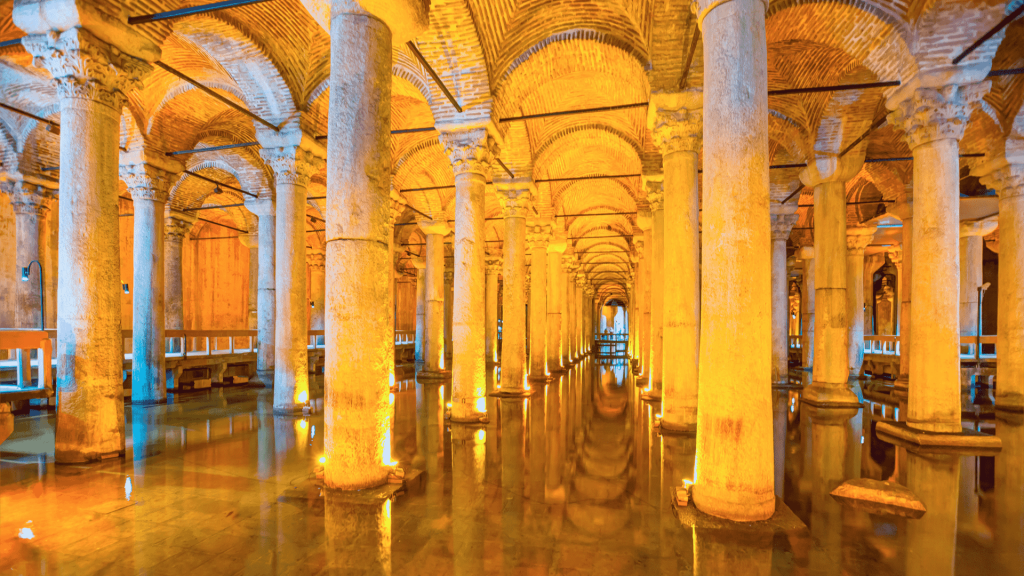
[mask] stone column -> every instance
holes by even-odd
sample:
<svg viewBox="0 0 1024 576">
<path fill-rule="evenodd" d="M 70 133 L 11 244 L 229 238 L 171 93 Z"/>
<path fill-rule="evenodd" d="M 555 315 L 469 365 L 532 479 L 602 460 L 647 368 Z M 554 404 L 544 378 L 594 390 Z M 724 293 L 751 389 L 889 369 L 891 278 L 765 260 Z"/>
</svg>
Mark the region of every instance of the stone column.
<svg viewBox="0 0 1024 576">
<path fill-rule="evenodd" d="M 258 256 L 257 323 L 257 340 L 256 379 L 250 378 L 250 382 L 257 382 L 268 386 L 273 383 L 276 352 L 275 348 L 276 278 L 275 266 L 276 254 L 276 224 L 274 198 L 270 195 L 246 202 L 246 207 L 258 217 L 258 247 L 256 252 Z"/>
<path fill-rule="evenodd" d="M 834 156 L 819 156 L 807 164 L 799 176 L 805 185 L 814 189 L 814 209 L 815 303 L 812 380 L 812 385 L 803 391 L 803 401 L 821 407 L 859 406 L 859 399 L 849 386 L 849 327 L 847 285 L 847 212 L 845 183 L 859 171 L 862 161 L 855 152 L 841 159 Z"/>
<path fill-rule="evenodd" d="M 503 337 L 501 357 L 501 394 L 523 394 L 526 372 L 525 360 L 526 326 L 526 272 L 525 261 L 527 246 L 527 226 L 526 219 L 532 212 L 532 200 L 536 191 L 530 179 L 523 178 L 510 181 L 501 181 L 496 184 L 498 200 L 501 206 L 505 223 L 504 246 L 504 268 L 503 273 L 504 283 L 502 309 L 503 313 Z"/>
<path fill-rule="evenodd" d="M 626 287 L 628 302 L 627 323 L 629 334 L 628 352 L 631 358 L 635 358 L 637 354 L 636 335 L 635 336 L 636 326 L 636 312 L 637 308 L 636 303 L 637 299 L 636 294 L 635 281 L 626 281 Z M 598 323 L 595 328 L 599 330 L 600 326 Z"/>
<path fill-rule="evenodd" d="M 641 307 L 640 326 L 641 363 L 643 368 L 641 379 L 649 381 L 650 377 L 652 357 L 652 325 L 651 314 L 653 251 L 653 240 L 652 236 L 653 218 L 651 210 L 638 209 L 637 225 L 643 232 L 643 238 L 638 249 L 642 250 L 640 266 L 640 281 L 642 293 L 640 303 Z"/>
<path fill-rule="evenodd" d="M 325 292 L 326 288 L 325 275 L 325 254 L 323 250 L 312 249 L 306 252 L 306 262 L 309 269 L 309 275 L 310 283 L 309 290 L 311 305 L 309 315 L 309 330 L 325 330 Z"/>
<path fill-rule="evenodd" d="M 651 265 L 649 274 L 651 323 L 651 356 L 649 388 L 651 398 L 661 398 L 664 367 L 663 349 L 665 266 L 665 252 L 664 248 L 665 230 L 663 182 L 660 175 L 653 177 L 645 177 L 645 185 L 647 189 L 647 200 L 652 213 L 651 248 Z"/>
<path fill-rule="evenodd" d="M 164 215 L 169 189 L 181 167 L 178 163 L 140 150 L 133 150 L 126 154 L 131 158 L 120 167 L 121 175 L 132 198 L 134 218 L 132 315 L 132 401 L 133 405 L 148 404 L 161 404 L 166 402 L 165 323 Z"/>
<path fill-rule="evenodd" d="M 331 16 L 331 67 L 329 86 L 335 97 L 330 100 L 328 137 L 326 251 L 327 293 L 324 420 L 326 461 L 324 481 L 328 488 L 358 490 L 385 483 L 392 464 L 385 454 L 392 408 L 389 401 L 393 365 L 394 341 L 390 302 L 390 271 L 394 267 L 391 253 L 389 176 L 391 163 L 390 120 L 392 45 L 407 42 L 426 27 L 428 5 L 417 0 L 407 0 L 371 16 L 353 3 L 337 5 Z"/>
<path fill-rule="evenodd" d="M 1005 143 L 1005 156 L 988 159 L 982 171 L 982 183 L 996 190 L 999 195 L 999 237 L 998 241 L 999 269 L 997 332 L 998 336 L 996 406 L 1018 412 L 1024 410 L 1024 285 L 1024 178 L 1024 139 L 1012 138 Z"/>
<path fill-rule="evenodd" d="M 443 277 L 444 299 L 444 358 L 443 367 L 450 372 L 452 364 L 453 350 L 453 319 L 454 297 L 454 269 L 450 267 L 446 266 Z"/>
<path fill-rule="evenodd" d="M 497 142 L 485 127 L 466 130 L 441 132 L 441 140 L 452 162 L 455 175 L 455 217 L 454 292 L 452 328 L 453 354 L 452 374 L 453 380 L 451 422 L 471 422 L 483 420 L 486 415 L 485 391 L 486 381 L 484 315 L 484 278 L 485 214 L 484 199 L 486 180 L 490 173 L 490 165 L 498 147 Z"/>
<path fill-rule="evenodd" d="M 597 318 L 600 315 L 595 313 L 599 304 L 596 298 L 597 294 L 595 287 L 589 284 L 585 289 L 588 305 L 588 314 L 585 334 L 584 347 L 584 354 L 588 355 L 592 354 L 594 350 L 596 329 L 598 329 Z"/>
<path fill-rule="evenodd" d="M 534 222 L 527 225 L 527 241 L 531 249 L 530 333 L 530 359 L 529 380 L 534 381 L 547 381 L 547 361 L 549 356 L 546 342 L 548 330 L 548 276 L 547 249 L 551 234 L 551 224 L 547 222 Z"/>
<path fill-rule="evenodd" d="M 919 74 L 905 83 L 890 96 L 885 105 L 893 111 L 889 116 L 890 125 L 903 129 L 914 158 L 914 186 L 916 226 L 913 233 L 913 257 L 915 264 L 911 290 L 917 305 L 910 313 L 915 335 L 910 345 L 910 384 L 907 423 L 911 428 L 933 432 L 961 432 L 959 332 L 959 185 L 959 143 L 970 115 L 991 85 L 979 71 L 953 68 Z"/>
<path fill-rule="evenodd" d="M 498 352 L 498 333 L 497 329 L 498 311 L 498 285 L 499 275 L 502 270 L 502 257 L 488 256 L 485 260 L 485 313 L 486 317 L 485 330 L 485 356 L 487 364 L 491 365 L 499 361 Z"/>
<path fill-rule="evenodd" d="M 787 258 L 786 244 L 793 228 L 799 217 L 795 212 L 795 204 L 791 207 L 772 202 L 771 206 L 772 258 L 771 280 L 772 284 L 772 384 L 787 384 L 789 380 L 788 349 L 789 293 L 788 275 L 786 262 Z M 782 488 L 777 486 L 777 490 Z"/>
<path fill-rule="evenodd" d="M 34 275 L 44 273 L 43 256 L 47 250 L 47 238 L 46 223 L 48 211 L 49 195 L 44 188 L 22 181 L 18 181 L 11 184 L 11 206 L 15 214 L 16 252 L 16 269 L 14 270 L 16 281 L 16 315 L 17 327 L 25 329 L 40 329 L 45 322 L 41 320 L 39 277 Z M 30 280 L 21 282 L 22 268 L 30 267 Z M 55 306 L 57 302 L 47 301 L 44 306 Z M 29 266 L 32 261 L 37 261 L 38 267 Z"/>
<path fill-rule="evenodd" d="M 411 259 L 412 264 L 416 270 L 416 323 L 415 346 L 415 362 L 422 363 L 425 357 L 425 350 L 424 346 L 426 329 L 426 266 L 425 259 L 421 257 Z"/>
<path fill-rule="evenodd" d="M 984 238 L 996 229 L 998 221 L 994 219 L 980 221 L 960 222 L 960 241 L 959 245 L 960 255 L 960 331 L 961 337 L 974 337 L 981 334 L 978 320 L 979 306 L 979 295 L 978 290 L 983 284 L 983 266 Z M 964 345 L 969 342 L 964 340 Z"/>
<path fill-rule="evenodd" d="M 12 11 L 14 24 L 29 34 L 21 40 L 37 66 L 48 69 L 57 92 L 61 119 L 60 170 L 60 241 L 56 359 L 58 404 L 54 457 L 58 463 L 81 463 L 125 453 L 122 376 L 123 344 L 121 340 L 117 193 L 119 124 L 126 91 L 141 87 L 141 79 L 151 68 L 146 62 L 160 59 L 159 47 L 126 27 L 115 28 L 97 17 L 88 31 L 79 20 L 81 6 L 39 2 L 20 4 Z M 54 30 L 56 25 L 42 15 L 50 9 L 69 30 Z M 117 38 L 120 44 L 113 46 L 100 38 Z"/>
<path fill-rule="evenodd" d="M 901 238 L 901 246 L 890 250 L 890 258 L 897 269 L 898 275 L 900 301 L 896 321 L 900 344 L 899 375 L 894 384 L 895 394 L 905 401 L 909 387 L 910 370 L 911 314 L 911 305 L 912 291 L 911 282 L 913 274 L 913 197 L 912 190 L 908 190 L 900 200 L 891 210 L 902 221 Z"/>
<path fill-rule="evenodd" d="M 287 414 L 300 412 L 309 398 L 308 366 L 308 318 L 309 304 L 306 298 L 306 252 L 305 209 L 309 178 L 323 167 L 319 144 L 293 127 L 278 134 L 260 133 L 261 156 L 275 174 L 276 190 L 275 285 L 275 340 L 274 413 Z"/>
<path fill-rule="evenodd" d="M 801 321 L 802 333 L 801 338 L 802 366 L 805 371 L 812 370 L 814 358 L 815 292 L 815 255 L 813 246 L 804 246 L 797 249 L 796 257 L 803 262 L 802 280 L 803 286 L 801 297 L 801 306 L 802 316 Z"/>
<path fill-rule="evenodd" d="M 184 330 L 183 276 L 182 259 L 182 247 L 184 238 L 191 230 L 196 220 L 195 214 L 182 212 L 175 210 L 165 209 L 164 216 L 164 242 L 165 330 Z"/>
<path fill-rule="evenodd" d="M 563 273 L 561 263 L 563 253 L 567 247 L 566 237 L 559 235 L 553 235 L 547 247 L 547 368 L 549 373 L 560 373 L 565 371 L 562 361 L 562 319 L 565 297 L 565 291 L 563 287 Z M 538 285 L 537 290 L 543 289 Z"/>
<path fill-rule="evenodd" d="M 583 356 L 583 350 L 584 330 L 586 323 L 586 315 L 587 305 L 585 299 L 585 295 L 584 286 L 586 282 L 586 278 L 585 274 L 582 270 L 582 264 L 580 264 L 580 270 L 576 272 L 575 279 L 576 325 L 575 329 L 573 346 L 575 355 L 578 360 Z"/>
<path fill-rule="evenodd" d="M 259 262 L 259 237 L 258 230 L 247 234 L 242 234 L 238 236 L 240 243 L 249 250 L 249 270 L 248 285 L 247 308 L 247 328 L 250 330 L 256 330 L 258 326 L 258 304 Z"/>
<path fill-rule="evenodd" d="M 424 254 L 425 266 L 425 311 L 424 316 L 423 359 L 424 365 L 419 374 L 419 378 L 444 376 L 445 306 L 445 286 L 444 237 L 452 231 L 445 221 L 439 221 L 426 221 L 418 223 L 426 238 Z"/>
<path fill-rule="evenodd" d="M 560 287 L 564 297 L 563 313 L 561 318 L 562 332 L 561 350 L 562 354 L 562 365 L 568 368 L 574 361 L 572 345 L 575 323 L 575 292 L 574 279 L 577 266 L 574 254 L 567 254 L 562 256 L 562 272 L 560 278 Z"/>
<path fill-rule="evenodd" d="M 701 337 L 696 469 L 693 493 L 694 504 L 705 513 L 737 521 L 756 521 L 771 517 L 775 509 L 772 429 L 770 291 L 771 264 L 768 157 L 767 51 L 764 18 L 767 2 L 760 0 L 699 0 L 698 20 L 702 30 L 705 48 L 703 189 L 706 200 L 703 213 Z"/>
<path fill-rule="evenodd" d="M 864 356 L 865 317 L 864 313 L 865 299 L 865 284 L 864 279 L 865 265 L 864 256 L 866 247 L 872 242 L 877 228 L 873 226 L 849 228 L 847 232 L 847 291 L 848 303 L 847 314 L 849 321 L 848 351 L 849 373 L 850 378 L 858 378 L 861 374 Z"/>
<path fill-rule="evenodd" d="M 663 251 L 662 275 L 656 280 L 662 291 L 662 342 L 658 351 L 674 360 L 661 362 L 662 382 L 662 430 L 695 430 L 697 418 L 697 393 L 700 327 L 700 300 L 698 163 L 703 129 L 702 120 L 702 92 L 697 89 L 683 92 L 652 95 L 648 116 L 648 125 L 663 156 L 664 182 L 664 204 L 662 229 Z M 657 210 L 654 224 L 657 231 Z"/>
</svg>

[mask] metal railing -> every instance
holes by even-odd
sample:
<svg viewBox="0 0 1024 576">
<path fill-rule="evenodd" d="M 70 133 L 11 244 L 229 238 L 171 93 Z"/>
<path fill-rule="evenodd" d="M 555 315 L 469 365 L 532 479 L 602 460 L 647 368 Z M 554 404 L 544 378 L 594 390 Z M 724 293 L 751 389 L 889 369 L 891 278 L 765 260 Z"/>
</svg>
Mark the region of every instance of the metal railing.
<svg viewBox="0 0 1024 576">
<path fill-rule="evenodd" d="M 960 356 L 962 360 L 991 360 L 996 358 L 998 336 L 962 336 L 960 340 L 961 344 Z M 900 337 L 895 335 L 865 335 L 864 340 L 864 353 L 887 356 L 898 356 L 901 351 Z M 801 350 L 801 336 L 788 336 L 789 348 L 793 350 Z M 979 355 L 978 351 L 978 345 L 982 347 Z M 991 345 L 991 350 L 986 350 Z"/>
<path fill-rule="evenodd" d="M 0 366 L 9 367 L 13 364 L 16 371 L 16 386 L 20 389 L 45 389 L 50 396 L 54 394 L 54 386 L 52 376 L 52 343 L 46 331 L 34 330 L 0 330 L 0 350 L 14 350 L 15 354 L 12 360 L 0 361 Z M 32 366 L 36 366 L 36 384 L 33 384 L 32 373 Z M 36 358 L 32 361 L 31 354 L 32 349 L 37 351 Z"/>
</svg>

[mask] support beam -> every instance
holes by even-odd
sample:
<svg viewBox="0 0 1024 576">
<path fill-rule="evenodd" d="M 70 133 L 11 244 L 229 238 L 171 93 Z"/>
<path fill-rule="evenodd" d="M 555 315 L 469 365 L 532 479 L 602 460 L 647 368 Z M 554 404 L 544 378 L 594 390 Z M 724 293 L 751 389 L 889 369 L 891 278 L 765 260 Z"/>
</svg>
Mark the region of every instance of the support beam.
<svg viewBox="0 0 1024 576">
<path fill-rule="evenodd" d="M 459 113 L 463 113 L 463 109 L 433 69 L 420 52 L 414 41 L 410 40 L 406 44 L 415 56 L 424 67 L 435 83 L 442 91 L 453 106 Z"/>
<path fill-rule="evenodd" d="M 182 80 L 191 84 L 206 94 L 225 104 L 235 110 L 261 123 L 276 132 L 279 132 L 279 128 L 273 124 L 267 121 L 234 102 L 186 75 L 163 63 L 158 61 L 154 65 L 175 76 Z"/>
<path fill-rule="evenodd" d="M 128 23 L 134 25 L 184 17 L 187 16 L 206 13 L 230 8 L 266 2 L 270 0 L 226 0 L 226 1 L 197 6 L 193 6 L 169 11 L 136 16 L 128 18 Z"/>
</svg>

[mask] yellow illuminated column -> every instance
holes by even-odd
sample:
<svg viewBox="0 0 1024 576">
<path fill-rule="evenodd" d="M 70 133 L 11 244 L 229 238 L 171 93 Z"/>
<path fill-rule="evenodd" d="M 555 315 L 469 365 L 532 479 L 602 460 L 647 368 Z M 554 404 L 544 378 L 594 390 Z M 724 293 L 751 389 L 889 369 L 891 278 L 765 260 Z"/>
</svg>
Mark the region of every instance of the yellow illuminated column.
<svg viewBox="0 0 1024 576">
<path fill-rule="evenodd" d="M 815 255 L 813 246 L 803 246 L 798 249 L 796 253 L 797 258 L 803 262 L 802 271 L 803 288 L 801 296 L 801 319 L 802 333 L 801 337 L 802 365 L 803 369 L 808 371 L 812 369 L 814 358 L 815 293 Z"/>
<path fill-rule="evenodd" d="M 257 315 L 256 319 L 257 339 L 256 374 L 250 376 L 250 382 L 268 385 L 272 384 L 275 356 L 274 346 L 276 297 L 275 280 L 275 259 L 276 223 L 273 192 L 263 192 L 263 196 L 256 199 L 249 199 L 245 202 L 246 208 L 258 216 L 257 249 Z M 176 325 L 175 314 L 181 314 L 180 298 L 176 307 L 174 302 L 175 292 L 180 295 L 181 241 L 172 231 L 182 228 L 168 217 L 165 261 L 166 303 L 167 329 L 183 329 L 181 325 Z"/>
<path fill-rule="evenodd" d="M 864 356 L 864 344 L 865 322 L 864 308 L 865 304 L 865 284 L 864 280 L 865 270 L 864 254 L 867 247 L 873 240 L 876 226 L 851 228 L 847 230 L 847 295 L 849 327 L 848 346 L 849 372 L 851 379 L 860 377 Z"/>
<path fill-rule="evenodd" d="M 652 258 L 649 276 L 650 284 L 650 303 L 651 317 L 650 334 L 651 360 L 648 385 L 650 389 L 649 395 L 653 398 L 661 398 L 663 374 L 663 344 L 665 276 L 665 254 L 664 183 L 661 175 L 645 176 L 645 184 L 647 191 L 647 200 L 652 214 L 651 249 Z"/>
<path fill-rule="evenodd" d="M 547 275 L 547 370 L 552 373 L 563 372 L 565 368 L 562 363 L 562 319 L 565 299 L 564 280 L 564 274 L 561 263 L 563 253 L 567 247 L 566 237 L 559 235 L 553 235 L 547 248 L 547 262 L 548 266 Z"/>
<path fill-rule="evenodd" d="M 485 480 L 486 430 L 478 426 L 455 423 L 451 427 L 451 530 L 456 546 L 453 553 L 454 571 L 456 575 L 473 575 L 484 574 L 485 507 L 486 485 Z M 509 400 L 520 407 L 521 412 L 523 400 Z M 502 427 L 506 424 L 503 418 Z"/>
<path fill-rule="evenodd" d="M 324 496 L 324 521 L 326 574 L 358 574 L 368 576 L 391 576 L 392 518 L 392 503 L 387 490 L 378 489 L 374 491 L 351 493 L 328 490 Z"/>
<path fill-rule="evenodd" d="M 1024 524 L 1021 520 L 1024 516 L 1024 466 L 1020 466 L 1024 458 L 1024 415 L 1014 411 L 998 410 L 995 433 L 1001 440 L 1002 450 L 994 459 L 994 485 L 992 494 L 994 518 L 992 527 L 996 566 L 1002 569 L 1001 573 L 1010 574 L 1024 566 L 1024 549 L 1021 545 L 1024 540 Z"/>
<path fill-rule="evenodd" d="M 547 379 L 547 367 L 548 353 L 546 344 L 548 329 L 548 276 L 547 249 L 551 234 L 551 224 L 546 222 L 534 222 L 528 224 L 526 238 L 531 250 L 530 328 L 530 357 L 529 380 L 542 381 Z"/>
<path fill-rule="evenodd" d="M 911 313 L 914 335 L 909 351 L 911 363 L 907 423 L 910 427 L 931 432 L 961 432 L 959 324 L 959 142 L 971 114 L 990 87 L 990 82 L 984 80 L 985 70 L 951 67 L 918 74 L 908 80 L 890 96 L 885 105 L 892 110 L 888 124 L 903 130 L 914 157 L 914 212 L 912 289 L 915 305 Z"/>
<path fill-rule="evenodd" d="M 323 330 L 325 313 L 325 253 L 320 250 L 311 249 L 307 253 L 306 258 L 309 271 L 310 284 L 309 288 L 311 304 L 310 309 L 309 330 Z"/>
<path fill-rule="evenodd" d="M 956 454 L 920 454 L 906 449 L 907 460 L 906 486 L 921 500 L 928 512 L 922 518 L 906 522 L 906 575 L 911 576 L 924 576 L 953 575 L 955 563 L 959 483 L 960 479 L 960 456 Z"/>
<path fill-rule="evenodd" d="M 788 354 L 789 295 L 786 248 L 787 241 L 798 218 L 795 206 L 781 205 L 773 202 L 771 206 L 772 246 L 772 378 L 773 384 L 786 384 L 789 379 Z"/>
<path fill-rule="evenodd" d="M 911 312 L 913 265 L 913 188 L 908 186 L 891 210 L 902 222 L 900 246 L 890 251 L 890 258 L 898 270 L 899 294 L 900 301 L 897 317 L 900 357 L 899 375 L 894 383 L 895 393 L 905 404 L 909 387 L 911 357 L 910 353 L 912 329 Z M 900 419 L 905 420 L 905 414 Z"/>
<path fill-rule="evenodd" d="M 653 216 L 651 210 L 638 208 L 637 225 L 644 233 L 637 250 L 642 250 L 640 271 L 642 288 L 641 303 L 640 328 L 642 364 L 643 370 L 641 379 L 650 381 L 652 361 L 652 321 L 651 317 L 653 252 Z"/>
<path fill-rule="evenodd" d="M 516 179 L 497 183 L 498 200 L 501 206 L 505 224 L 504 247 L 504 283 L 502 308 L 503 314 L 501 364 L 501 390 L 503 394 L 523 392 L 526 373 L 526 271 L 525 262 L 527 246 L 527 217 L 532 211 L 532 199 L 536 190 L 529 179 Z"/>
<path fill-rule="evenodd" d="M 994 218 L 984 220 L 960 223 L 960 334 L 963 339 L 980 335 L 978 319 L 979 307 L 979 294 L 978 290 L 983 284 L 982 264 L 984 248 L 984 242 L 983 237 L 997 229 L 998 221 Z"/>
<path fill-rule="evenodd" d="M 560 289 L 563 295 L 562 315 L 561 319 L 562 333 L 561 345 L 562 363 L 563 367 L 569 367 L 574 361 L 572 345 L 575 323 L 575 272 L 578 266 L 574 254 L 568 253 L 562 256 L 562 269 Z"/>
<path fill-rule="evenodd" d="M 491 365 L 499 361 L 498 350 L 497 326 L 499 305 L 498 298 L 498 281 L 503 265 L 503 259 L 499 256 L 487 256 L 485 260 L 485 313 L 486 317 L 485 334 L 485 356 L 487 364 Z"/>
<path fill-rule="evenodd" d="M 768 163 L 767 55 L 765 21 L 766 0 L 699 0 L 697 18 L 703 34 L 705 50 L 703 192 L 701 322 L 697 443 L 697 467 L 692 500 L 702 512 L 736 521 L 754 521 L 769 518 L 775 510 L 771 388 L 771 244 Z M 699 568 L 701 549 L 695 548 Z"/>
<path fill-rule="evenodd" d="M 437 378 L 447 374 L 443 372 L 444 362 L 445 318 L 445 287 L 444 282 L 445 270 L 444 237 L 452 231 L 447 223 L 441 220 L 418 222 L 426 239 L 424 248 L 425 270 L 425 300 L 423 357 L 424 361 L 423 369 L 418 373 L 417 378 Z"/>
</svg>

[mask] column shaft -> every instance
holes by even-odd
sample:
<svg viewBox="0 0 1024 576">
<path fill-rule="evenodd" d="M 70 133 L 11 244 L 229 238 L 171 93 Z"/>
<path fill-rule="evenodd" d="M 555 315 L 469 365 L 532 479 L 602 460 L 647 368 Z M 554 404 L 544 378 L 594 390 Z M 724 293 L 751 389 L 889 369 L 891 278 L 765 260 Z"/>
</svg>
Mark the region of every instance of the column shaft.
<svg viewBox="0 0 1024 576">
<path fill-rule="evenodd" d="M 802 367 L 806 370 L 812 369 L 814 360 L 814 349 L 815 335 L 814 331 L 815 321 L 815 275 L 816 277 L 814 256 L 803 259 L 803 276 L 802 311 L 802 334 L 801 338 L 802 358 Z"/>
<path fill-rule="evenodd" d="M 530 240 L 531 248 L 531 281 L 530 304 L 530 378 L 534 380 L 543 380 L 547 378 L 547 364 L 548 354 L 546 342 L 547 335 L 548 305 L 548 278 L 547 247 L 550 227 L 533 226 Z"/>
<path fill-rule="evenodd" d="M 998 310 L 997 325 L 998 337 L 996 406 L 1024 407 L 1024 285 L 1024 187 L 1018 179 L 1017 185 L 1005 188 L 1000 192 L 999 211 L 1000 244 L 999 251 L 1000 281 L 998 287 Z"/>
<path fill-rule="evenodd" d="M 252 234 L 245 244 L 248 248 L 249 256 L 248 293 L 247 304 L 247 328 L 255 331 L 258 327 L 258 294 L 259 272 L 259 242 L 257 233 L 255 238 L 251 238 Z"/>
<path fill-rule="evenodd" d="M 445 293 L 444 276 L 445 272 L 444 255 L 444 235 L 448 230 L 445 224 L 441 223 L 443 233 L 427 233 L 425 249 L 425 315 L 423 371 L 437 373 L 444 369 L 445 312 Z"/>
<path fill-rule="evenodd" d="M 653 244 L 652 251 L 652 264 L 650 276 L 651 310 L 651 377 L 649 385 L 653 396 L 661 397 L 664 368 L 663 341 L 664 332 L 665 290 L 665 213 L 661 199 L 652 207 L 653 222 L 652 231 Z"/>
<path fill-rule="evenodd" d="M 486 262 L 485 281 L 485 357 L 487 364 L 493 364 L 499 360 L 498 353 L 497 325 L 498 317 L 498 274 L 501 263 L 500 259 Z"/>
<path fill-rule="evenodd" d="M 562 338 L 562 311 L 565 295 L 561 287 L 563 274 L 561 263 L 562 252 L 566 246 L 563 240 L 560 244 L 557 239 L 553 239 L 547 250 L 548 281 L 547 288 L 547 370 L 552 373 L 564 371 L 561 352 Z"/>
<path fill-rule="evenodd" d="M 423 362 L 425 357 L 424 352 L 425 337 L 426 329 L 426 275 L 425 266 L 417 264 L 416 273 L 416 323 L 415 346 L 415 358 L 416 362 Z"/>
<path fill-rule="evenodd" d="M 772 272 L 771 276 L 772 288 L 772 383 L 788 383 L 788 322 L 789 318 L 788 279 L 786 264 L 787 255 L 786 246 L 787 238 L 773 235 L 772 242 Z"/>
<path fill-rule="evenodd" d="M 865 298 L 865 250 L 872 240 L 876 228 L 872 227 L 851 228 L 847 237 L 847 314 L 849 321 L 848 352 L 849 374 L 852 379 L 860 377 L 864 356 L 865 316 L 864 312 Z"/>
<path fill-rule="evenodd" d="M 39 277 L 34 275 L 43 271 L 40 247 L 45 241 L 41 236 L 40 224 L 44 217 L 40 212 L 46 208 L 41 207 L 38 200 L 25 197 L 35 196 L 34 192 L 21 192 L 12 195 L 12 207 L 15 213 L 16 255 L 16 276 L 19 280 L 16 285 L 16 318 L 18 327 L 26 329 L 39 329 L 42 325 L 40 321 L 40 290 Z M 30 266 L 31 261 L 39 262 L 39 267 L 31 267 L 29 281 L 21 281 L 21 268 Z M 14 185 L 24 188 L 31 185 L 18 183 Z"/>
<path fill-rule="evenodd" d="M 512 393 L 524 390 L 525 368 L 526 316 L 526 271 L 525 267 L 526 237 L 526 224 L 525 213 L 517 209 L 515 215 L 505 215 L 504 255 L 504 268 L 503 272 L 504 284 L 502 308 L 503 312 L 503 340 L 501 354 L 501 387 L 503 393 Z"/>
<path fill-rule="evenodd" d="M 564 295 L 564 302 L 562 320 L 562 366 L 568 367 L 572 364 L 574 359 L 572 343 L 574 334 L 576 305 L 575 300 L 574 279 L 575 273 L 572 256 L 563 257 L 563 270 L 560 278 L 561 282 L 561 289 Z"/>
<path fill-rule="evenodd" d="M 643 358 L 643 377 L 649 380 L 651 375 L 652 363 L 652 286 L 654 279 L 652 275 L 653 263 L 653 229 L 649 226 L 644 232 L 644 240 L 643 244 L 644 252 L 641 263 L 643 288 L 641 330 L 641 343 Z"/>
<path fill-rule="evenodd" d="M 134 226 L 132 307 L 133 311 L 132 366 L 132 404 L 153 404 L 166 402 L 165 358 L 164 261 L 164 201 L 135 196 L 133 202 Z"/>
<path fill-rule="evenodd" d="M 275 262 L 276 256 L 276 217 L 272 214 L 258 214 L 259 237 L 258 255 L 259 261 L 257 309 L 258 330 L 257 371 L 258 379 L 265 384 L 272 382 L 276 354 L 275 350 L 276 280 Z"/>
<path fill-rule="evenodd" d="M 960 259 L 960 332 L 961 336 L 970 337 L 979 335 L 978 315 L 979 299 L 978 288 L 983 284 L 982 271 L 982 265 L 984 241 L 982 236 L 976 235 L 961 236 L 959 241 Z"/>
<path fill-rule="evenodd" d="M 326 287 L 324 254 L 317 250 L 307 255 L 309 270 L 309 292 L 312 305 L 306 307 L 309 311 L 309 330 L 324 330 L 325 320 L 325 295 Z"/>
</svg>

